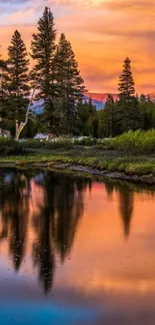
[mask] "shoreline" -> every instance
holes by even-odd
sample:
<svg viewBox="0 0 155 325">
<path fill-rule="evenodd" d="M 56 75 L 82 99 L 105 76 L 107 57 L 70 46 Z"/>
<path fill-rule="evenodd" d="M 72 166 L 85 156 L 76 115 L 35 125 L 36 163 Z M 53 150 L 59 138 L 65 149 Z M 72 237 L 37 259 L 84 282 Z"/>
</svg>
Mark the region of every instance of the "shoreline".
<svg viewBox="0 0 155 325">
<path fill-rule="evenodd" d="M 130 181 L 135 182 L 139 182 L 147 184 L 155 184 L 155 176 L 151 175 L 152 174 L 138 176 L 136 175 L 127 175 L 123 172 L 116 171 L 110 172 L 109 172 L 106 170 L 101 170 L 89 167 L 90 166 L 76 165 L 63 164 L 57 165 L 58 164 L 54 165 L 53 164 L 53 169 L 58 170 L 64 170 L 69 171 L 78 172 L 91 175 L 92 176 L 99 176 L 104 178 L 108 178 L 118 180 Z"/>
<path fill-rule="evenodd" d="M 130 174 L 115 168 L 115 170 L 108 170 L 108 168 L 98 168 L 94 166 L 94 157 L 90 159 L 89 165 L 86 158 L 82 163 L 80 158 L 62 157 L 61 156 L 55 157 L 56 156 L 49 157 L 45 157 L 45 158 L 37 156 L 29 157 L 30 156 L 20 157 L 21 156 L 15 157 L 11 156 L 9 157 L 0 157 L 0 168 L 15 168 L 19 169 L 24 168 L 41 168 L 51 170 L 49 169 L 56 170 L 68 172 L 76 172 L 89 175 L 93 177 L 100 177 L 112 179 L 117 180 L 121 180 L 138 183 L 149 184 L 151 185 L 155 184 L 155 176 L 150 172 L 143 173 L 139 174 L 134 173 Z M 155 168 L 155 164 L 153 164 L 154 169 Z M 139 162 L 139 166 L 141 166 L 140 164 Z"/>
</svg>

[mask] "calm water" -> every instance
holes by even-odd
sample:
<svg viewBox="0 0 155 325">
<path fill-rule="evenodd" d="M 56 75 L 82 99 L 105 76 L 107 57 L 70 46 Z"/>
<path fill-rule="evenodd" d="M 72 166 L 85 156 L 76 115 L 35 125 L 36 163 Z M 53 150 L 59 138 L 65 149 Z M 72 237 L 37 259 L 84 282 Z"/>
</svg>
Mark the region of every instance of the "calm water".
<svg viewBox="0 0 155 325">
<path fill-rule="evenodd" d="M 5 325 L 49 325 L 53 324 L 60 325 L 155 325 L 155 192 L 150 188 L 141 188 L 131 184 L 93 181 L 88 179 L 41 171 L 23 171 L 0 169 L 0 324 Z"/>
</svg>

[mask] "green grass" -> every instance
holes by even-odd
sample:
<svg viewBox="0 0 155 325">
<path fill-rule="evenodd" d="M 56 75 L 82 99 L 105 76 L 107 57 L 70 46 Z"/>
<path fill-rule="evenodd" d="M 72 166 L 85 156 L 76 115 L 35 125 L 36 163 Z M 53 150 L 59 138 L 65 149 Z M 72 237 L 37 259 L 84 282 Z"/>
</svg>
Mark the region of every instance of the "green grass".
<svg viewBox="0 0 155 325">
<path fill-rule="evenodd" d="M 155 130 L 150 130 L 146 132 L 139 130 L 138 130 L 134 132 L 130 131 L 123 134 L 115 138 L 104 141 L 106 140 L 104 140 L 102 144 L 105 149 L 109 150 L 115 150 L 118 152 L 122 152 L 123 154 L 134 155 L 148 155 L 155 154 Z"/>
<path fill-rule="evenodd" d="M 105 171 L 106 172 L 123 172 L 127 175 L 136 175 L 138 176 L 151 174 L 151 175 L 155 176 L 155 158 L 137 157 L 114 157 L 116 158 L 110 157 L 103 157 L 99 159 L 95 157 L 77 157 L 58 155 L 40 155 L 39 154 L 35 155 L 17 156 L 0 157 L 0 164 L 13 164 L 17 166 L 26 166 L 30 165 L 35 166 L 40 166 L 44 165 L 47 167 L 53 166 L 56 163 L 61 163 L 79 165 L 91 167 L 91 168 Z"/>
<path fill-rule="evenodd" d="M 52 141 L 43 141 L 31 139 L 25 142 L 17 142 L 12 139 L 8 139 L 0 138 L 0 154 L 6 151 L 7 154 L 19 154 L 28 150 L 38 150 L 47 151 L 51 152 L 56 150 L 75 152 L 75 155 L 81 155 L 81 150 L 84 151 L 86 156 L 94 155 L 101 156 L 106 152 L 113 156 L 116 152 L 118 156 L 119 155 L 137 156 L 142 155 L 151 155 L 155 154 L 155 130 L 150 130 L 146 132 L 139 130 L 134 132 L 130 131 L 119 136 L 115 138 L 110 139 L 96 140 L 98 139 L 85 138 L 77 140 L 70 138 L 59 138 Z"/>
<path fill-rule="evenodd" d="M 80 143 L 73 144 L 71 139 L 61 139 L 55 142 L 41 142 L 37 140 L 30 140 L 26 142 L 19 143 L 11 139 L 0 139 L 0 164 L 12 164 L 18 166 L 36 165 L 38 166 L 45 165 L 49 167 L 58 162 L 59 163 L 72 164 L 86 166 L 106 172 L 104 173 L 117 172 L 124 172 L 125 174 L 130 176 L 135 175 L 139 176 L 146 175 L 151 175 L 155 176 L 155 130 L 152 130 L 145 132 L 139 130 L 134 132 L 128 132 L 116 138 L 105 140 L 99 140 L 96 144 L 96 141 L 92 140 L 88 143 L 88 138 L 83 145 Z"/>
</svg>

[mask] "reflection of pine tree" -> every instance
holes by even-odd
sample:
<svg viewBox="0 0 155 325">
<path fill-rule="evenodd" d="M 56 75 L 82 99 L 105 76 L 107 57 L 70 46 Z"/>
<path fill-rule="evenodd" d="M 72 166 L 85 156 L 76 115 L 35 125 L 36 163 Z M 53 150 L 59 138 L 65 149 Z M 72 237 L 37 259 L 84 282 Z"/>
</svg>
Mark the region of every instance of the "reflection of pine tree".
<svg viewBox="0 0 155 325">
<path fill-rule="evenodd" d="M 57 203 L 57 217 L 55 220 L 54 237 L 61 259 L 62 263 L 70 252 L 74 239 L 78 223 L 81 216 L 83 212 L 83 208 L 82 189 L 77 190 L 77 183 L 72 180 L 68 178 L 64 178 L 63 182 L 62 182 L 56 199 Z"/>
<path fill-rule="evenodd" d="M 52 286 L 55 267 L 55 259 L 52 247 L 52 240 L 51 221 L 51 217 L 49 213 L 48 207 L 42 210 L 43 215 L 40 215 L 40 221 L 38 237 L 38 242 L 36 242 L 33 246 L 33 253 L 34 265 L 38 267 L 39 271 L 39 279 L 43 286 L 45 294 L 47 294 L 50 290 Z"/>
<path fill-rule="evenodd" d="M 37 234 L 36 241 L 33 245 L 33 254 L 34 266 L 38 267 L 39 276 L 39 280 L 42 284 L 46 295 L 49 292 L 53 284 L 53 280 L 55 268 L 55 257 L 53 251 L 53 246 L 52 229 L 53 225 L 54 207 L 54 188 L 52 182 L 47 182 L 45 177 L 45 181 L 44 185 L 45 187 L 45 192 L 44 201 L 40 208 L 40 214 L 34 216 L 34 224 Z"/>
<path fill-rule="evenodd" d="M 24 194 L 25 186 L 23 176 L 17 173 L 14 176 L 11 186 L 5 188 L 1 190 L 1 197 L 0 204 L 2 223 L 1 240 L 4 238 L 8 238 L 9 242 L 9 247 L 10 253 L 12 257 L 14 268 L 18 271 L 20 267 L 25 254 L 27 235 L 28 200 L 27 194 Z"/>
<path fill-rule="evenodd" d="M 45 176 L 44 183 L 45 194 L 43 203 L 40 207 L 40 214 L 33 217 L 33 224 L 36 230 L 36 241 L 33 245 L 33 254 L 34 266 L 38 267 L 40 281 L 43 285 L 45 293 L 49 292 L 52 286 L 55 267 L 55 247 L 63 262 L 69 253 L 73 244 L 77 228 L 78 222 L 83 212 L 83 201 L 82 194 L 83 190 L 86 186 L 87 182 L 78 180 L 77 182 L 72 178 L 67 177 L 61 174 L 51 173 Z"/>
<path fill-rule="evenodd" d="M 131 220 L 132 218 L 134 202 L 134 195 L 132 190 L 123 182 L 119 181 L 115 182 L 116 181 L 105 180 L 104 183 L 109 199 L 111 199 L 111 197 L 114 191 L 117 191 L 119 196 L 119 205 L 120 215 L 122 219 L 124 228 L 124 233 L 126 237 L 128 237 L 130 233 Z"/>
<path fill-rule="evenodd" d="M 2 240 L 6 238 L 7 238 L 8 234 L 10 212 L 10 208 L 11 208 L 9 203 L 10 203 L 8 200 L 8 204 L 5 204 L 6 200 L 6 190 L 4 194 L 4 189 L 1 188 L 0 191 L 0 209 L 1 213 L 2 227 L 0 234 L 0 239 Z M 8 194 L 7 195 L 8 197 Z"/>
<path fill-rule="evenodd" d="M 108 196 L 111 200 L 111 198 L 115 189 L 115 187 L 113 183 L 109 181 L 105 181 L 104 185 Z"/>
<path fill-rule="evenodd" d="M 42 202 L 37 202 L 37 207 L 40 211 L 32 215 L 32 223 L 35 230 L 36 236 L 32 249 L 32 254 L 34 265 L 38 270 L 39 280 L 43 287 L 46 295 L 49 292 L 53 284 L 53 281 L 55 269 L 55 255 L 57 252 L 63 262 L 70 252 L 74 241 L 79 221 L 83 213 L 83 191 L 88 187 L 91 191 L 91 180 L 69 177 L 65 175 L 52 173 L 45 173 L 43 178 L 40 179 L 36 177 L 37 184 L 41 186 L 44 190 L 44 198 Z M 27 239 L 27 228 L 29 209 L 29 198 L 31 190 L 31 183 L 30 181 L 35 174 L 29 171 L 26 177 L 22 171 L 22 173 L 16 171 L 10 184 L 0 189 L 0 214 L 1 222 L 0 239 L 7 238 L 9 245 L 9 250 L 12 257 L 14 269 L 18 271 L 20 267 L 25 254 Z"/>
<path fill-rule="evenodd" d="M 130 233 L 130 229 L 132 216 L 133 210 L 134 197 L 132 192 L 130 190 L 126 188 L 122 188 L 120 192 L 119 191 L 120 207 L 120 213 L 123 221 L 124 227 L 124 232 L 126 237 L 128 237 Z"/>
<path fill-rule="evenodd" d="M 27 198 L 25 202 L 25 199 L 20 191 L 19 192 L 16 197 L 17 201 L 13 201 L 14 206 L 15 204 L 15 209 L 13 209 L 10 222 L 10 252 L 12 256 L 14 266 L 17 271 L 19 270 L 23 259 L 25 254 L 26 236 L 27 228 L 27 224 L 28 220 L 27 219 L 28 215 L 27 214 L 28 211 Z"/>
</svg>

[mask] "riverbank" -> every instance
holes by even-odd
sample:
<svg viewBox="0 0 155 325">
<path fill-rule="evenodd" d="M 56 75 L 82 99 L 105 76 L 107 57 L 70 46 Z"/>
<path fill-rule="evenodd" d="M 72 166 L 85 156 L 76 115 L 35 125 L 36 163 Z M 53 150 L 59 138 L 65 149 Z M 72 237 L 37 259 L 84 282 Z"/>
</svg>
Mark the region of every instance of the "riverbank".
<svg viewBox="0 0 155 325">
<path fill-rule="evenodd" d="M 73 171 L 75 172 L 89 174 L 93 176 L 99 176 L 109 178 L 131 181 L 137 182 L 141 182 L 151 184 L 155 184 L 155 157 L 144 157 L 146 156 L 138 157 L 116 157 L 103 155 L 99 156 L 81 157 L 75 157 L 70 154 L 65 152 L 63 156 L 60 152 L 53 152 L 53 154 L 32 154 L 21 156 L 12 156 L 0 157 L 0 166 L 3 167 L 5 166 L 21 168 L 38 168 L 64 170 Z"/>
</svg>

